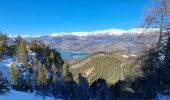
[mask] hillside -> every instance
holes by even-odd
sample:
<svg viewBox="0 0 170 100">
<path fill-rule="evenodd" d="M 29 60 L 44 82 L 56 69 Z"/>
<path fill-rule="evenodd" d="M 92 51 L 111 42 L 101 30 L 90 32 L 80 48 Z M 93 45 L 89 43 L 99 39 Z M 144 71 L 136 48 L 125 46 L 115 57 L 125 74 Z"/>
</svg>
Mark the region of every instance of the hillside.
<svg viewBox="0 0 170 100">
<path fill-rule="evenodd" d="M 111 53 L 103 52 L 98 52 L 93 54 L 79 62 L 74 64 L 71 66 L 71 70 L 74 76 L 74 78 L 76 81 L 79 73 L 80 73 L 87 78 L 90 84 L 94 81 L 99 78 L 103 78 L 107 80 L 110 83 L 114 83 L 119 80 L 123 77 L 124 78 L 125 76 L 129 75 L 129 72 L 132 66 L 133 62 L 133 61 L 129 59 L 125 52 L 115 52 Z M 132 57 L 131 57 L 132 59 L 134 58 Z M 122 75 L 123 72 L 123 76 Z M 130 60 L 127 60 L 128 59 Z"/>
</svg>

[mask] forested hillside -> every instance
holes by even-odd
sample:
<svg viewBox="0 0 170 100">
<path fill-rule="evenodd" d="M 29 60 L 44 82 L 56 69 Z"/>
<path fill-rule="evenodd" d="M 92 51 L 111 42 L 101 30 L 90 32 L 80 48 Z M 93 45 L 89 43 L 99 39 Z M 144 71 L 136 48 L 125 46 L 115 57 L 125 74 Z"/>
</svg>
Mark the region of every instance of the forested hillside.
<svg viewBox="0 0 170 100">
<path fill-rule="evenodd" d="M 69 66 L 62 60 L 59 53 L 55 49 L 49 48 L 51 47 L 46 45 L 41 41 L 33 40 L 29 42 L 27 42 L 22 38 L 19 36 L 14 39 L 9 39 L 7 35 L 2 33 L 0 35 L 1 42 L 0 40 L 1 61 L 1 65 L 5 66 L 4 62 L 9 64 L 10 65 L 5 67 L 9 67 L 9 73 L 4 72 L 3 74 L 0 70 L 0 92 L 1 94 L 8 93 L 8 91 L 12 91 L 14 90 L 18 91 L 35 93 L 37 96 L 41 96 L 42 98 L 46 98 L 47 96 L 51 96 L 56 99 L 78 99 L 78 100 L 83 96 L 85 100 L 92 98 L 100 98 L 104 95 L 106 95 L 108 100 L 110 98 L 110 94 L 106 94 L 110 92 L 109 86 L 105 80 L 100 78 L 97 80 L 96 78 L 97 83 L 99 81 L 99 84 L 104 84 L 104 87 L 92 88 L 87 81 L 86 78 L 79 74 L 79 81 L 78 83 L 73 80 L 73 78 L 72 74 L 69 70 Z M 7 58 L 12 58 L 11 62 L 6 62 Z M 100 91 L 98 91 L 102 88 L 106 88 L 106 90 Z M 96 82 L 93 86 L 97 86 Z M 93 94 L 94 90 L 97 93 Z M 9 76 L 6 79 L 5 76 Z M 107 92 L 105 93 L 103 94 L 103 92 Z M 5 75 L 8 74 L 10 75 Z"/>
<path fill-rule="evenodd" d="M 133 56 L 132 54 L 128 55 L 125 55 L 128 53 L 122 52 L 114 52 L 110 53 L 106 52 L 98 52 L 93 54 L 82 61 L 78 63 L 74 64 L 70 67 L 70 69 L 74 76 L 75 80 L 77 80 L 78 76 L 79 72 L 80 73 L 87 78 L 89 83 L 92 83 L 99 78 L 100 78 L 106 79 L 107 82 L 111 84 L 113 84 L 119 80 L 122 80 L 120 79 L 124 78 L 130 74 L 131 73 L 129 73 L 131 69 L 135 63 L 134 60 L 136 55 Z"/>
</svg>

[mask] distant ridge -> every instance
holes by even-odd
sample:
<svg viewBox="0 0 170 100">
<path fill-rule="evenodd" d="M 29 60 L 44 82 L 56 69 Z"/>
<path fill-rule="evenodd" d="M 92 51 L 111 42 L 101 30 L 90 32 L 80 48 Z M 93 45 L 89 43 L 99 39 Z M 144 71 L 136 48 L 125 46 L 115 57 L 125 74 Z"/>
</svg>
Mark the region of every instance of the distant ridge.
<svg viewBox="0 0 170 100">
<path fill-rule="evenodd" d="M 55 33 L 47 35 L 19 35 L 22 37 L 26 40 L 29 41 L 34 40 L 34 39 L 43 41 L 46 45 L 50 45 L 51 47 L 61 51 L 68 52 L 76 52 L 81 53 L 79 52 L 87 53 L 91 54 L 91 53 L 99 51 L 112 51 L 123 50 L 125 51 L 132 50 L 136 52 L 143 50 L 143 47 L 139 47 L 136 43 L 137 42 L 143 42 L 144 44 L 144 46 L 148 46 L 150 43 L 154 43 L 158 40 L 157 39 L 155 36 L 151 39 L 149 40 L 147 35 L 145 34 L 148 33 L 151 37 L 151 35 L 155 35 L 159 30 L 155 28 L 146 29 L 142 28 L 134 28 L 129 30 L 113 29 L 101 30 L 89 32 L 67 32 Z M 14 39 L 17 35 L 9 35 L 9 37 Z M 139 36 L 140 33 L 140 39 L 138 38 Z"/>
<path fill-rule="evenodd" d="M 141 28 L 134 28 L 129 30 L 117 29 L 111 28 L 113 29 L 100 30 L 88 32 L 66 32 L 52 33 L 48 35 L 37 35 L 39 34 L 35 35 L 29 35 L 25 34 L 27 35 L 21 34 L 20 36 L 24 38 L 36 38 L 45 36 L 54 37 L 70 36 L 76 36 L 80 37 L 89 36 L 104 35 L 115 35 L 130 34 L 137 34 L 148 33 L 152 33 L 156 31 L 158 31 L 158 29 L 156 28 L 151 28 L 147 29 Z M 9 37 L 14 38 L 18 36 L 19 35 L 14 35 L 8 34 Z"/>
<path fill-rule="evenodd" d="M 80 36 L 78 37 L 86 36 L 101 35 L 115 35 L 130 34 L 137 34 L 148 33 L 152 33 L 158 31 L 158 29 L 156 28 L 151 28 L 147 29 L 141 28 L 134 28 L 129 30 L 116 29 L 112 29 L 102 30 L 87 32 L 65 32 L 57 33 L 53 33 L 48 36 L 52 37 L 63 36 L 69 35 L 74 36 Z"/>
</svg>

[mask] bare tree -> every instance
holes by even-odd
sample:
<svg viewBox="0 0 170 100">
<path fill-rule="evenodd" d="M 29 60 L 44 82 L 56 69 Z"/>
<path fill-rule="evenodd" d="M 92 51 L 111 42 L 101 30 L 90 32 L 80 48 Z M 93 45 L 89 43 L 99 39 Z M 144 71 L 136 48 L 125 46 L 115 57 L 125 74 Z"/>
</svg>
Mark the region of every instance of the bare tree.
<svg viewBox="0 0 170 100">
<path fill-rule="evenodd" d="M 169 28 L 170 22 L 170 0 L 153 0 L 153 4 L 152 4 L 150 9 L 149 7 L 146 17 L 144 19 L 145 27 L 148 28 L 157 28 L 159 29 L 158 42 L 158 46 L 161 46 L 161 42 L 163 41 L 163 37 L 166 35 L 167 31 L 170 27 Z"/>
<path fill-rule="evenodd" d="M 160 83 L 156 81 L 160 80 L 158 78 L 158 72 L 160 72 L 160 70 L 164 73 L 166 72 L 165 68 L 163 64 L 164 64 L 165 60 L 167 53 L 166 55 L 168 45 L 169 45 L 167 41 L 169 41 L 170 42 L 170 35 L 169 31 L 170 27 L 170 0 L 153 0 L 151 7 L 149 8 L 147 14 L 146 12 L 146 17 L 144 19 L 144 25 L 146 29 L 152 28 L 156 28 L 158 32 L 156 32 L 157 34 L 158 40 L 155 46 L 150 49 L 149 54 L 149 56 L 146 54 L 147 56 L 143 59 L 146 59 L 148 57 L 150 58 L 153 63 L 151 65 L 147 64 L 144 65 L 149 65 L 149 66 L 152 70 L 152 79 L 151 81 L 156 84 L 158 83 L 158 84 Z M 164 77 L 163 74 L 161 74 L 159 77 Z M 151 90 L 154 92 L 155 90 L 156 89 Z M 151 61 L 147 62 L 150 63 L 150 62 Z"/>
</svg>

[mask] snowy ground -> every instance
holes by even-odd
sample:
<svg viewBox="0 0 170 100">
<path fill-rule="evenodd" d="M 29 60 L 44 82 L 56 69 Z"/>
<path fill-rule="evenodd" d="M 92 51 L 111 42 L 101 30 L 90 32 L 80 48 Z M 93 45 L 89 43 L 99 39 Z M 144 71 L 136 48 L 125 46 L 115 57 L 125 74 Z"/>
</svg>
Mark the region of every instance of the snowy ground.
<svg viewBox="0 0 170 100">
<path fill-rule="evenodd" d="M 170 96 L 166 95 L 164 95 L 158 94 L 156 98 L 154 99 L 159 100 L 170 100 Z"/>
<path fill-rule="evenodd" d="M 34 95 L 36 94 L 34 93 L 23 92 L 12 90 L 12 88 L 9 92 L 3 95 L 0 95 L 0 100 L 44 100 L 42 97 Z M 11 65 L 13 61 L 11 57 L 5 57 L 5 59 L 1 61 L 0 62 L 0 71 L 2 71 L 5 77 L 7 77 L 8 80 L 9 78 L 9 71 L 10 65 Z M 158 94 L 156 98 L 154 99 L 157 100 L 170 100 L 170 96 Z M 52 97 L 45 97 L 45 100 L 56 100 Z"/>
<path fill-rule="evenodd" d="M 30 93 L 26 92 L 16 91 L 11 89 L 10 91 L 5 94 L 1 95 L 0 96 L 0 100 L 56 100 L 52 97 L 45 97 L 45 99 L 44 99 L 40 96 L 36 96 L 35 93 Z M 11 63 L 12 65 L 13 59 L 10 57 L 5 57 L 5 59 L 0 61 L 0 71 L 2 71 L 4 75 L 8 80 L 10 75 L 9 72 L 10 74 L 9 70 Z"/>
<path fill-rule="evenodd" d="M 52 97 L 45 97 L 45 99 L 44 99 L 40 96 L 36 96 L 35 93 L 22 92 L 13 90 L 10 90 L 9 92 L 3 95 L 0 95 L 0 100 L 56 100 Z"/>
<path fill-rule="evenodd" d="M 9 68 L 12 62 L 13 61 L 11 57 L 5 57 L 5 59 L 1 61 L 0 62 L 0 71 L 2 71 L 5 77 L 7 77 L 9 80 Z"/>
</svg>

